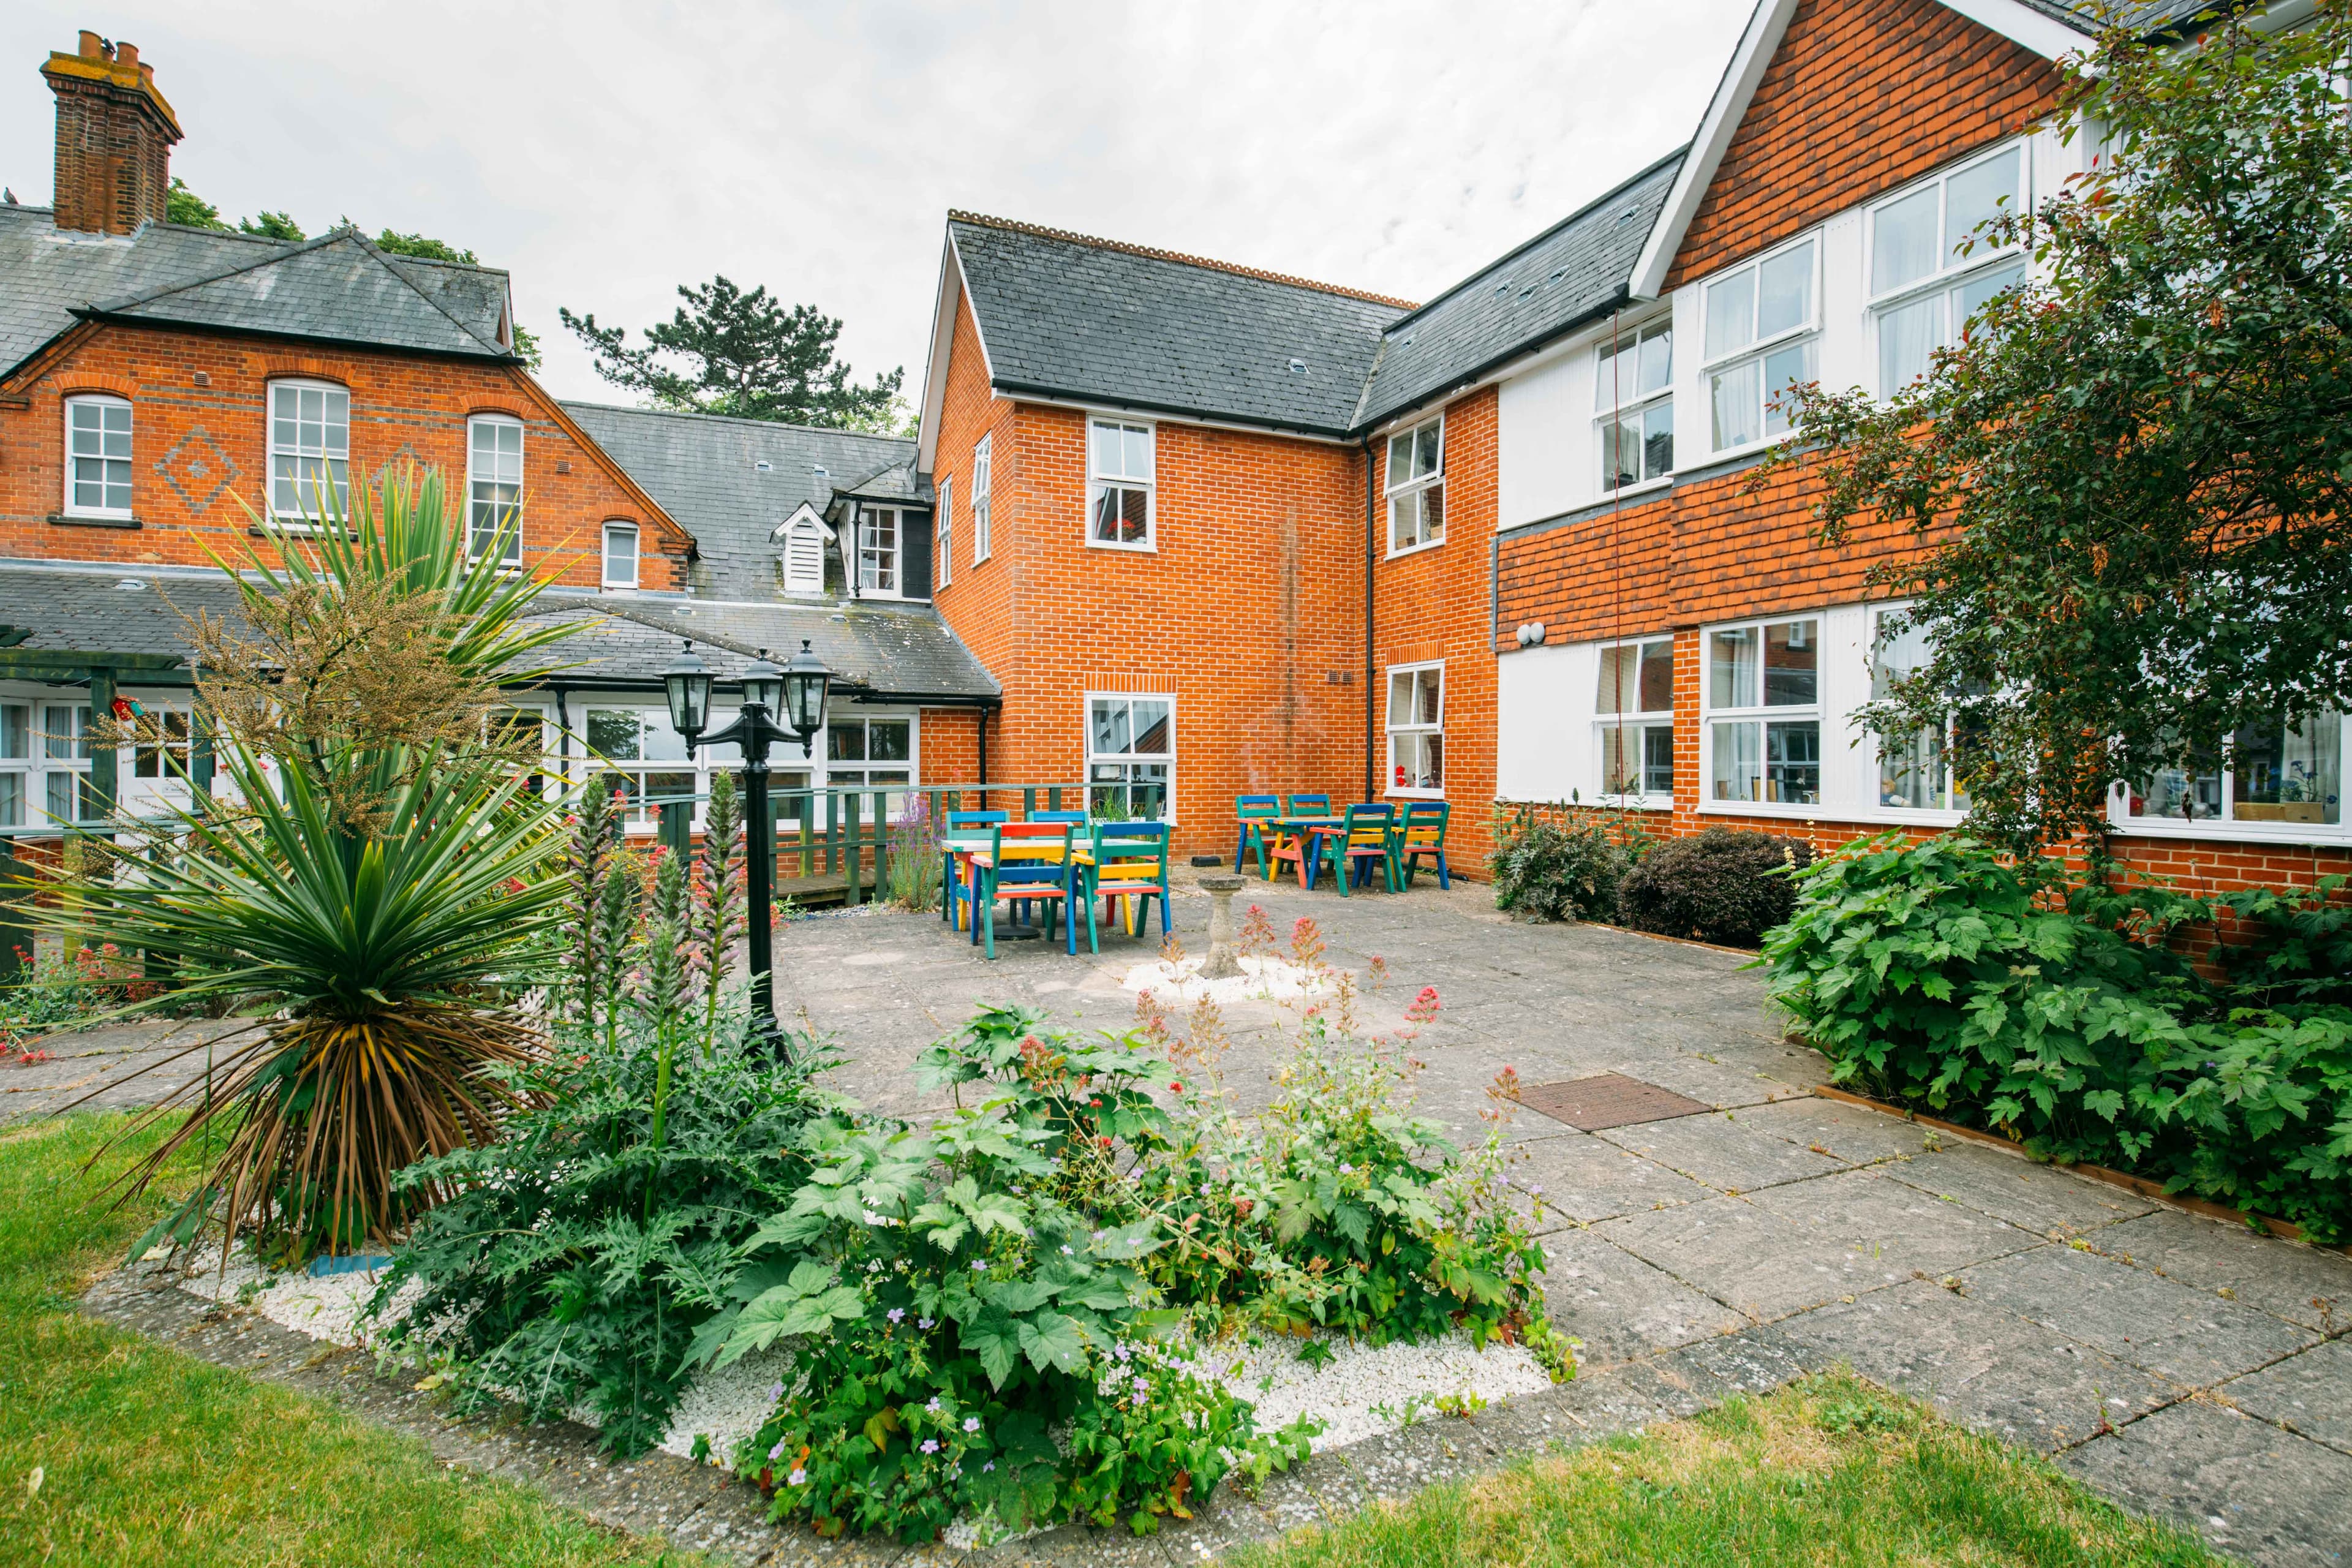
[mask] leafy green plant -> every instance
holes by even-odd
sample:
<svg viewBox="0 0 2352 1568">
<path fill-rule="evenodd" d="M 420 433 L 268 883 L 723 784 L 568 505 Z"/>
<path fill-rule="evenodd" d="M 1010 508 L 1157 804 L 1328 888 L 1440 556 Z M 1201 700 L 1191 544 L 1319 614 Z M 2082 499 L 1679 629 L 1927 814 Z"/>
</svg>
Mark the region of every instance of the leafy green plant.
<svg viewBox="0 0 2352 1568">
<path fill-rule="evenodd" d="M 1570 805 L 1544 807 L 1526 804 L 1495 810 L 1495 848 L 1489 857 L 1497 908 L 1533 921 L 1611 920 L 1616 916 L 1620 883 L 1651 849 L 1654 841 L 1638 821 L 1625 816 Z"/>
<path fill-rule="evenodd" d="M 1620 921 L 1633 929 L 1733 946 L 1756 948 L 1767 931 L 1788 918 L 1797 895 L 1787 873 L 1812 863 L 1813 852 L 1805 841 L 1711 826 L 1696 836 L 1668 840 L 1627 874 L 1618 891 Z"/>
<path fill-rule="evenodd" d="M 2139 1170 L 2180 1189 L 2295 1222 L 2318 1240 L 2352 1231 L 2352 1006 L 2290 998 L 2328 984 L 2294 933 L 2339 930 L 2315 898 L 2208 901 L 2075 877 L 2058 860 L 2011 861 L 1978 841 L 1955 835 L 1908 847 L 1892 835 L 1850 846 L 1796 876 L 1796 913 L 1764 943 L 1768 991 L 1832 1064 L 1832 1077 L 1888 1099 L 2004 1131 L 2037 1153 Z M 2189 962 L 2188 938 L 2231 906 L 2288 934 L 2274 944 L 2252 943 L 2249 979 L 2215 981 Z"/>
</svg>

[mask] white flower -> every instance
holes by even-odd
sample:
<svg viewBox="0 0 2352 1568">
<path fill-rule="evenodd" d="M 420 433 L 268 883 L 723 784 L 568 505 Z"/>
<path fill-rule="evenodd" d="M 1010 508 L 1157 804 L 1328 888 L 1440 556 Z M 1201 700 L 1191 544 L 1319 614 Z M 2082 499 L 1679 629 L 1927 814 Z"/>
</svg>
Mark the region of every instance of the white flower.
<svg viewBox="0 0 2352 1568">
<path fill-rule="evenodd" d="M 799 1487 L 806 1484 L 807 1478 L 804 1469 L 795 1468 L 790 1474 L 787 1479 L 790 1486 L 794 1487 Z"/>
<path fill-rule="evenodd" d="M 982 1424 L 978 1416 L 966 1416 L 961 1428 L 968 1433 L 978 1433 Z"/>
</svg>

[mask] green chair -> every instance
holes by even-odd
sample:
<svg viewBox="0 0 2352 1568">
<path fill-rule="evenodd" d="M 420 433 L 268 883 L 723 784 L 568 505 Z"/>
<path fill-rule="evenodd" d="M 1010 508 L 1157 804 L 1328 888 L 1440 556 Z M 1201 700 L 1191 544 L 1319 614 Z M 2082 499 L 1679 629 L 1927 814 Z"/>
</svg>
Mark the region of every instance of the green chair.
<svg viewBox="0 0 2352 1568">
<path fill-rule="evenodd" d="M 1423 858 L 1432 860 L 1442 889 L 1450 888 L 1450 873 L 1444 848 L 1451 809 L 1449 803 L 1420 801 L 1407 804 L 1393 837 L 1391 879 L 1400 888 L 1410 888 Z"/>
<path fill-rule="evenodd" d="M 1082 867 L 1089 951 L 1099 952 L 1097 909 L 1099 900 L 1104 924 L 1112 921 L 1112 899 L 1132 896 L 1142 900 L 1141 918 L 1137 921 L 1138 936 L 1148 922 L 1150 900 L 1159 899 L 1163 936 L 1171 931 L 1171 891 L 1168 867 L 1169 825 L 1163 822 L 1118 822 L 1095 824 L 1090 831 L 1088 862 Z"/>
<path fill-rule="evenodd" d="M 1046 934 L 1051 940 L 1055 914 L 1067 914 L 1070 922 L 1066 941 L 1069 952 L 1075 956 L 1076 911 L 1068 907 L 1078 882 L 1078 868 L 1072 864 L 1073 824 L 1005 824 L 991 826 L 991 849 L 973 857 L 973 941 L 978 943 L 984 935 L 987 958 L 995 959 L 995 906 L 1000 900 L 1016 908 L 1041 902 L 1047 906 Z"/>
<path fill-rule="evenodd" d="M 1262 874 L 1270 878 L 1273 868 L 1263 823 L 1282 814 L 1280 798 L 1274 795 L 1245 795 L 1237 796 L 1235 808 L 1239 827 L 1234 867 L 1236 875 L 1243 871 L 1244 856 L 1254 858 Z"/>
<path fill-rule="evenodd" d="M 1394 821 L 1393 808 L 1388 804 L 1350 805 L 1342 829 L 1316 835 L 1316 860 L 1328 868 L 1337 880 L 1341 896 L 1349 896 L 1351 883 L 1358 883 L 1376 868 L 1387 890 L 1399 891 L 1391 856 L 1391 835 Z M 1311 890 L 1314 873 L 1310 868 L 1308 885 Z"/>
</svg>

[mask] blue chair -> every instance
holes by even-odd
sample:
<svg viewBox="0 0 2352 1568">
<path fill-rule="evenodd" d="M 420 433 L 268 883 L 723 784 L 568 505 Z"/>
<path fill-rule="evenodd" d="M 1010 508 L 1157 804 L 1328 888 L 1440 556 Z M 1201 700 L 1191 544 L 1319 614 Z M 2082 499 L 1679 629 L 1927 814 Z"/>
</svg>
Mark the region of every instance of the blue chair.
<svg viewBox="0 0 2352 1568">
<path fill-rule="evenodd" d="M 1169 874 L 1169 824 L 1154 820 L 1095 824 L 1090 831 L 1088 863 L 1080 868 L 1090 951 L 1099 952 L 1096 907 L 1099 900 L 1106 923 L 1111 919 L 1111 900 L 1129 896 L 1143 900 L 1136 933 L 1139 936 L 1148 921 L 1150 900 L 1159 899 L 1163 936 L 1171 931 L 1171 892 Z"/>
<path fill-rule="evenodd" d="M 1243 873 L 1244 855 L 1254 859 L 1262 875 L 1270 876 L 1269 846 L 1265 836 L 1264 822 L 1281 814 L 1280 796 L 1267 794 L 1237 795 L 1235 808 L 1239 828 L 1234 867 L 1235 874 Z"/>
<path fill-rule="evenodd" d="M 1085 825 L 1089 821 L 1088 813 L 1083 810 L 1046 810 L 1029 814 L 1025 820 L 1032 823 Z"/>
<path fill-rule="evenodd" d="M 1008 813 L 1002 810 L 948 811 L 944 815 L 945 831 L 950 833 L 961 830 L 1000 825 L 1009 820 Z M 941 877 L 941 916 L 943 922 L 953 924 L 957 918 L 957 905 L 969 897 L 969 889 L 944 866 Z"/>
</svg>

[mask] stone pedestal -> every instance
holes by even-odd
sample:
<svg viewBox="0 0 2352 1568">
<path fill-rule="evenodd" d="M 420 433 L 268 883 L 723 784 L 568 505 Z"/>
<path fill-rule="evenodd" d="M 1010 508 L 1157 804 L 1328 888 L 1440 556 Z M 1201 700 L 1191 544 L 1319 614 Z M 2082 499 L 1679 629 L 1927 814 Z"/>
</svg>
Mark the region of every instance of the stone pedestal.
<svg viewBox="0 0 2352 1568">
<path fill-rule="evenodd" d="M 1213 980 L 1236 976 L 1243 973 L 1234 952 L 1236 934 L 1231 906 L 1234 893 L 1244 886 L 1244 879 L 1237 874 L 1201 876 L 1197 880 L 1200 887 L 1211 896 L 1212 903 L 1209 929 L 1210 949 L 1201 973 L 1202 978 Z"/>
</svg>

